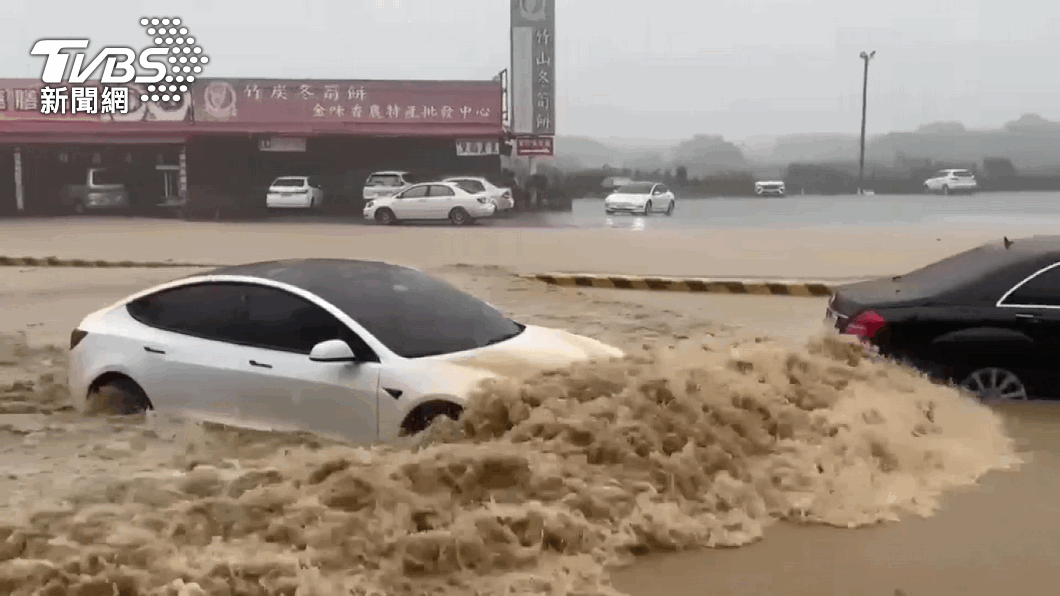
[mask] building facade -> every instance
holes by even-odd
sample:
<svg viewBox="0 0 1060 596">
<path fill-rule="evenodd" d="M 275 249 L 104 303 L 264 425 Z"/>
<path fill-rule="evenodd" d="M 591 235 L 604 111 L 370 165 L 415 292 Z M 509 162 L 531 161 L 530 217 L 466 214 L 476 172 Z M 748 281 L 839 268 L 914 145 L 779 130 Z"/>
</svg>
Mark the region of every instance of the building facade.
<svg viewBox="0 0 1060 596">
<path fill-rule="evenodd" d="M 125 184 L 135 209 L 146 211 L 162 203 L 186 199 L 188 206 L 210 211 L 219 209 L 252 210 L 264 207 L 265 189 L 279 175 L 304 175 L 326 180 L 332 205 L 358 209 L 365 178 L 375 170 L 405 170 L 424 176 L 452 174 L 498 175 L 503 142 L 502 87 L 498 81 L 375 81 L 247 79 L 200 79 L 169 101 L 140 101 L 152 91 L 130 83 L 125 113 L 90 104 L 80 92 L 78 103 L 42 109 L 39 80 L 0 79 L 0 215 L 61 213 L 66 209 L 59 195 L 67 184 L 84 184 L 89 169 L 104 170 L 109 180 Z"/>
</svg>

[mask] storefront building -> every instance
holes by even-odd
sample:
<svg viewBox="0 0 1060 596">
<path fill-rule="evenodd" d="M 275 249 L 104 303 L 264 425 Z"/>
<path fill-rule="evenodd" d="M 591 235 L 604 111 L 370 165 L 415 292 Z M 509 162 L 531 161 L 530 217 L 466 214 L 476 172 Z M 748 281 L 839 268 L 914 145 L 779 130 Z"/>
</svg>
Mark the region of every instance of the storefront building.
<svg viewBox="0 0 1060 596">
<path fill-rule="evenodd" d="M 452 174 L 499 174 L 502 139 L 502 88 L 499 82 L 372 81 L 225 79 L 200 79 L 173 102 L 143 102 L 138 98 L 149 91 L 129 84 L 127 114 L 66 108 L 62 113 L 42 113 L 38 80 L 0 80 L 0 214 L 65 212 L 61 190 L 68 185 L 84 184 L 90 170 L 103 170 L 108 181 L 125 183 L 135 209 L 145 212 L 159 204 L 186 198 L 189 204 L 207 210 L 218 208 L 246 211 L 264 207 L 265 189 L 278 175 L 314 176 L 326 181 L 332 206 L 358 209 L 364 180 L 375 170 L 406 170 L 425 177 Z"/>
</svg>

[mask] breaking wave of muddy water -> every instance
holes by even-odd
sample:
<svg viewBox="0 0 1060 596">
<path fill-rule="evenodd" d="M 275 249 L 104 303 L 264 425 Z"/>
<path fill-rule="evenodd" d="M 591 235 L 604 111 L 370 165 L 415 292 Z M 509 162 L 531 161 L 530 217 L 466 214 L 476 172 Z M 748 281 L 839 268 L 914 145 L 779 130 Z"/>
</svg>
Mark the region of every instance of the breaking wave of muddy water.
<svg viewBox="0 0 1060 596">
<path fill-rule="evenodd" d="M 832 335 L 812 339 L 802 351 L 767 342 L 727 345 L 689 343 L 641 356 L 486 384 L 459 423 L 441 421 L 410 446 L 367 449 L 340 445 L 268 444 L 232 463 L 234 435 L 201 430 L 168 470 L 133 477 L 101 479 L 99 486 L 70 495 L 67 507 L 28 513 L 25 523 L 0 529 L 0 592 L 53 596 L 72 593 L 76 586 L 118 586 L 121 594 L 179 595 L 486 594 L 612 594 L 604 569 L 638 554 L 698 547 L 741 546 L 761 538 L 770 524 L 783 519 L 851 527 L 897 519 L 904 514 L 931 515 L 945 490 L 971 484 L 986 472 L 1019 464 L 1013 443 L 1004 433 L 1002 420 L 984 405 L 894 364 L 870 361 L 857 344 Z"/>
</svg>

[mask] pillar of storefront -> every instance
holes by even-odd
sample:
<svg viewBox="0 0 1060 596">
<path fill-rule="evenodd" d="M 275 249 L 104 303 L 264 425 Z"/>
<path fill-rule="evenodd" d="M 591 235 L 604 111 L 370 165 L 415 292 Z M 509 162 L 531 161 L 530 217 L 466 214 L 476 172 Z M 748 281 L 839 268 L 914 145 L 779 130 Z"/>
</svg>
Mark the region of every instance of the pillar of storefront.
<svg viewBox="0 0 1060 596">
<path fill-rule="evenodd" d="M 183 200 L 187 200 L 188 196 L 187 191 L 187 154 L 186 145 L 181 146 L 179 161 L 178 186 L 178 196 Z"/>
<path fill-rule="evenodd" d="M 21 212 L 25 209 L 22 176 L 22 171 L 21 148 L 16 148 L 14 152 L 14 173 L 15 191 L 16 207 L 17 211 Z"/>
</svg>

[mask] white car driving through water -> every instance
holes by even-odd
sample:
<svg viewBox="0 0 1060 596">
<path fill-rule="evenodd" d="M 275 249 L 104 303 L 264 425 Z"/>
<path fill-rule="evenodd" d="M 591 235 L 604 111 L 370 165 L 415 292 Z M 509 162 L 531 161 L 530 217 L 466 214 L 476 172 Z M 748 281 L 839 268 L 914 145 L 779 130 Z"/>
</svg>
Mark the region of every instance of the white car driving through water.
<svg viewBox="0 0 1060 596">
<path fill-rule="evenodd" d="M 970 193 L 975 191 L 978 187 L 976 179 L 973 173 L 965 169 L 945 169 L 937 172 L 930 178 L 924 182 L 925 190 L 931 193 L 940 193 L 946 195 L 959 192 Z"/>
<path fill-rule="evenodd" d="M 457 418 L 479 382 L 524 370 L 558 368 L 580 361 L 623 357 L 622 351 L 598 341 L 559 330 L 517 323 L 486 303 L 418 270 L 379 262 L 338 259 L 309 259 L 265 262 L 226 267 L 148 288 L 87 316 L 70 335 L 69 385 L 74 406 L 81 411 L 103 408 L 122 415 L 153 409 L 199 420 L 259 430 L 312 432 L 362 442 L 383 441 L 422 431 L 437 415 Z"/>
<path fill-rule="evenodd" d="M 662 212 L 669 216 L 673 214 L 675 207 L 675 196 L 665 184 L 649 182 L 635 182 L 619 188 L 605 199 L 605 211 L 609 215 L 621 212 L 635 214 L 648 215 L 658 212 Z"/>
<path fill-rule="evenodd" d="M 490 217 L 496 213 L 497 206 L 486 193 L 471 193 L 458 183 L 450 182 L 433 182 L 414 185 L 393 196 L 386 196 L 367 201 L 363 211 L 364 219 L 373 219 L 384 226 L 403 221 L 411 221 L 448 220 L 456 225 L 468 225 L 479 219 Z"/>
</svg>

